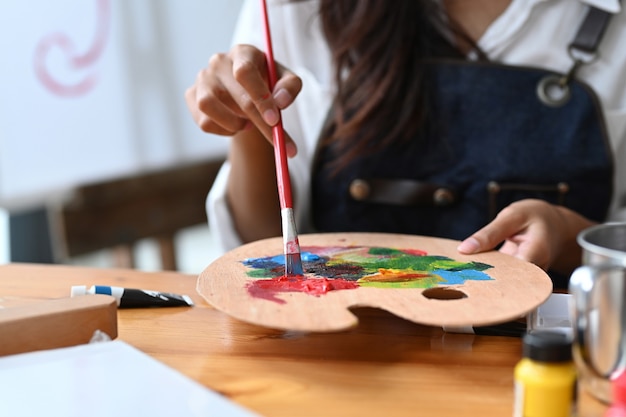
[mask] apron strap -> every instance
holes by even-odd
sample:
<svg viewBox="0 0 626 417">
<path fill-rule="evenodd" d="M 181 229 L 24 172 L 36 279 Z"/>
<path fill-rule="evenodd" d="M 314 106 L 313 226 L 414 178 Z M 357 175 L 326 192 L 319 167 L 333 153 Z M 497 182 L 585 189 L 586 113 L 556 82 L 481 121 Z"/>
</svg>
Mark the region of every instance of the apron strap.
<svg viewBox="0 0 626 417">
<path fill-rule="evenodd" d="M 575 53 L 575 51 L 581 51 L 595 59 L 595 54 L 613 14 L 610 12 L 590 6 L 586 16 L 578 30 L 575 38 L 569 46 L 570 54 Z M 578 56 L 573 59 L 581 59 Z"/>
<path fill-rule="evenodd" d="M 568 52 L 573 61 L 573 63 L 567 73 L 560 75 L 549 75 L 541 79 L 537 87 L 537 94 L 539 99 L 546 105 L 553 107 L 561 107 L 570 100 L 570 82 L 575 76 L 579 68 L 583 65 L 589 64 L 596 60 L 598 55 L 597 50 L 610 21 L 613 13 L 589 5 L 589 9 L 573 40 L 568 46 Z"/>
</svg>

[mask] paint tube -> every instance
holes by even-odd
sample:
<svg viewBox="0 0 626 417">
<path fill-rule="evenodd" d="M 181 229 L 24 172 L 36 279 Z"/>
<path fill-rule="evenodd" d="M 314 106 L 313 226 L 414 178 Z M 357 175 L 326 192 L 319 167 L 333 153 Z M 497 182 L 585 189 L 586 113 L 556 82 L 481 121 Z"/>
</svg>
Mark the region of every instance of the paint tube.
<svg viewBox="0 0 626 417">
<path fill-rule="evenodd" d="M 71 297 L 90 294 L 101 294 L 113 296 L 117 301 L 118 308 L 134 308 L 157 307 L 193 306 L 193 302 L 189 296 L 170 293 L 138 289 L 126 288 L 111 286 L 104 286 L 96 285 L 89 288 L 85 286 L 71 286 Z"/>
</svg>

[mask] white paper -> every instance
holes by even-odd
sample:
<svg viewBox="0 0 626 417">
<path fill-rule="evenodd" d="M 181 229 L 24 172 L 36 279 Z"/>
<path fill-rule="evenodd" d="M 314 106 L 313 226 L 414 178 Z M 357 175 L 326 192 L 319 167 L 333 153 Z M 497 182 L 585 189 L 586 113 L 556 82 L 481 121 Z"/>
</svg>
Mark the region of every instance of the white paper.
<svg viewBox="0 0 626 417">
<path fill-rule="evenodd" d="M 259 416 L 249 411 L 127 344 L 118 340 L 66 348 L 15 355 L 0 358 L 0 416 L 22 417 L 101 417 L 149 416 L 154 417 L 222 416 L 243 417 Z"/>
</svg>

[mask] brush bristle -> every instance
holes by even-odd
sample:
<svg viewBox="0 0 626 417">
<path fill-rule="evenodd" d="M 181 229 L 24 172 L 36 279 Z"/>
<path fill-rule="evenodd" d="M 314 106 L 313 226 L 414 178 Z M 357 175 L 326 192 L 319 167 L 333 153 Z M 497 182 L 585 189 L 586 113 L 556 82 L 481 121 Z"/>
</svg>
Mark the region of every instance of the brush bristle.
<svg viewBox="0 0 626 417">
<path fill-rule="evenodd" d="M 285 271 L 285 276 L 303 276 L 303 269 L 301 257 L 300 253 L 290 253 L 286 254 Z"/>
</svg>

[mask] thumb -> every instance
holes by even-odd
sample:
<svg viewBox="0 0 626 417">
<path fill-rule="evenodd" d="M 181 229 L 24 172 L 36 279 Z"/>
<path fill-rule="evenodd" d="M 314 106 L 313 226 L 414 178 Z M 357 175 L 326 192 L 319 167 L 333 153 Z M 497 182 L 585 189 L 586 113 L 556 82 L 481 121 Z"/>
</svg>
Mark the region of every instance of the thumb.
<svg viewBox="0 0 626 417">
<path fill-rule="evenodd" d="M 513 235 L 517 232 L 517 228 L 510 228 L 512 226 L 500 219 L 496 219 L 491 223 L 485 226 L 464 240 L 458 245 L 457 249 L 460 253 L 467 254 L 473 254 L 494 249 L 509 237 Z"/>
</svg>

